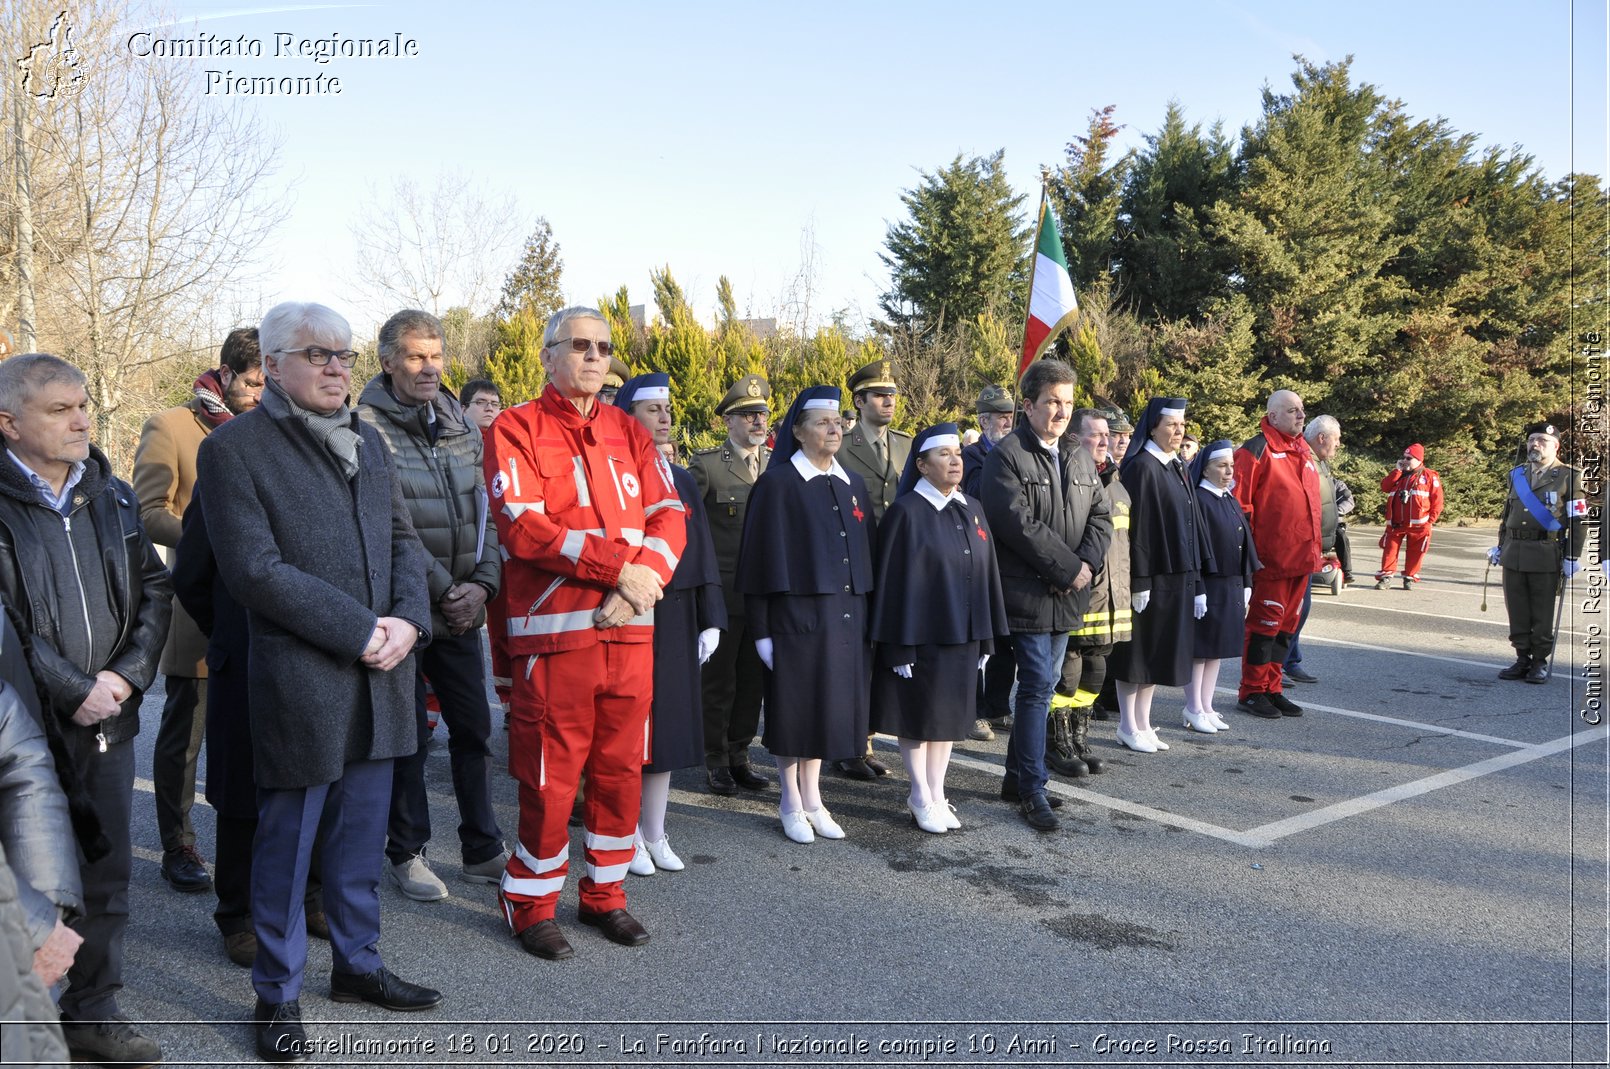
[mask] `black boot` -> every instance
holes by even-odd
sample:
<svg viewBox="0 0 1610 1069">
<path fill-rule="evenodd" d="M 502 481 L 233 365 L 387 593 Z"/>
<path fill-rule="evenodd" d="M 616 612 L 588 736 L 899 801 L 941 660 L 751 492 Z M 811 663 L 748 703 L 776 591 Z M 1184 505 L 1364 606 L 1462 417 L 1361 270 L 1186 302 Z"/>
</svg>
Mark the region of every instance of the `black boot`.
<svg viewBox="0 0 1610 1069">
<path fill-rule="evenodd" d="M 1088 740 L 1089 725 L 1092 715 L 1090 708 L 1072 710 L 1072 747 L 1091 774 L 1100 774 L 1104 769 L 1104 760 L 1094 754 Z"/>
<path fill-rule="evenodd" d="M 1056 772 L 1070 778 L 1083 778 L 1087 773 L 1087 766 L 1080 758 L 1074 747 L 1070 710 L 1066 708 L 1054 708 L 1050 711 L 1045 759 L 1047 766 Z"/>
<path fill-rule="evenodd" d="M 1513 664 L 1498 673 L 1498 678 L 1506 680 L 1520 680 L 1525 678 L 1530 670 L 1532 658 L 1522 653 Z"/>
<path fill-rule="evenodd" d="M 1530 659 L 1530 664 L 1524 678 L 1527 683 L 1538 684 L 1544 684 L 1548 682 L 1550 675 L 1548 659 L 1543 657 L 1535 657 Z"/>
</svg>

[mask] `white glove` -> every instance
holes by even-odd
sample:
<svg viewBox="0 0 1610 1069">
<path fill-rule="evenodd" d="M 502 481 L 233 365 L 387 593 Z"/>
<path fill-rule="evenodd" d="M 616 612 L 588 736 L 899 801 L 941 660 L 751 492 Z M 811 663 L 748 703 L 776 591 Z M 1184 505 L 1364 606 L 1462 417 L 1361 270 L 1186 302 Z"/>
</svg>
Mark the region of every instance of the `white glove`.
<svg viewBox="0 0 1610 1069">
<path fill-rule="evenodd" d="M 1249 608 L 1252 595 L 1252 587 L 1244 587 L 1244 609 Z"/>
<path fill-rule="evenodd" d="M 1133 592 L 1132 596 L 1132 611 L 1136 614 L 1140 614 L 1144 612 L 1149 603 L 1150 597 L 1150 591 Z"/>
<path fill-rule="evenodd" d="M 898 676 L 904 679 L 911 679 L 913 664 L 905 664 L 892 667 L 893 672 Z"/>
<path fill-rule="evenodd" d="M 985 654 L 980 656 L 978 664 L 978 670 L 981 671 L 985 670 L 987 663 L 990 658 L 990 654 Z"/>
<path fill-rule="evenodd" d="M 767 669 L 773 669 L 773 640 L 769 637 L 756 640 L 755 645 L 759 657 Z"/>
<path fill-rule="evenodd" d="M 710 658 L 719 646 L 721 637 L 720 630 L 713 628 L 702 630 L 698 637 L 698 661 L 701 666 Z"/>
<path fill-rule="evenodd" d="M 1202 619 L 1207 613 L 1207 600 L 1205 594 L 1199 594 L 1194 597 L 1193 602 L 1193 614 L 1195 619 Z"/>
<path fill-rule="evenodd" d="M 1498 566 L 1501 562 L 1501 557 L 1502 551 L 1500 546 L 1493 546 L 1487 552 L 1487 561 L 1490 566 Z"/>
<path fill-rule="evenodd" d="M 1562 561 L 1562 569 L 1564 578 L 1567 580 L 1571 579 L 1580 569 L 1581 565 L 1579 561 L 1567 558 Z"/>
</svg>

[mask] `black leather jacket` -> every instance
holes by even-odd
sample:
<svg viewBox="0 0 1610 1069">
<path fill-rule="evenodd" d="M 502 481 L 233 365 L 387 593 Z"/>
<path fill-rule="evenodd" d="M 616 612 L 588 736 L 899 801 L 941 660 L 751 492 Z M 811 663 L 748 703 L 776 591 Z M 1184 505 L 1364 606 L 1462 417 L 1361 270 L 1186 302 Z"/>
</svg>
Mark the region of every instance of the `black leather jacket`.
<svg viewBox="0 0 1610 1069">
<path fill-rule="evenodd" d="M 8 456 L 0 456 L 0 587 L 32 637 L 32 669 L 64 729 L 103 732 L 108 743 L 130 739 L 138 732 L 138 710 L 143 693 L 155 679 L 171 616 L 172 587 L 168 574 L 140 523 L 138 502 L 130 486 L 112 476 L 106 456 L 93 446 L 66 518 L 45 504 L 32 484 Z M 134 688 L 120 713 L 89 730 L 67 723 L 93 688 L 98 670 L 113 670 Z M 102 565 L 91 575 L 81 563 L 86 558 Z"/>
</svg>

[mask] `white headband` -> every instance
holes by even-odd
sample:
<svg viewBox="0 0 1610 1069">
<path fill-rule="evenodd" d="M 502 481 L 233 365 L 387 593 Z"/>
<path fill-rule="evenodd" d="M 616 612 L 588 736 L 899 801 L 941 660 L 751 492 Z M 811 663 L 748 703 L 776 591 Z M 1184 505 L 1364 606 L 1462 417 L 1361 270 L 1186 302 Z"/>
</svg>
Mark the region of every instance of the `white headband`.
<svg viewBox="0 0 1610 1069">
<path fill-rule="evenodd" d="M 1211 461 L 1223 456 L 1234 456 L 1234 447 L 1225 447 L 1210 452 L 1206 459 Z"/>
<path fill-rule="evenodd" d="M 1178 417 L 1183 418 L 1186 410 L 1183 408 L 1161 408 L 1159 412 L 1161 416 Z"/>
<path fill-rule="evenodd" d="M 960 438 L 957 434 L 944 433 L 934 435 L 922 441 L 917 451 L 921 453 L 926 452 L 931 449 L 947 446 L 960 446 Z"/>
<path fill-rule="evenodd" d="M 670 386 L 649 386 L 640 388 L 633 394 L 633 401 L 666 400 L 670 398 Z"/>
<path fill-rule="evenodd" d="M 827 409 L 837 412 L 839 409 L 839 403 L 833 399 L 827 398 L 815 398 L 805 401 L 802 407 L 802 411 L 816 409 Z"/>
</svg>

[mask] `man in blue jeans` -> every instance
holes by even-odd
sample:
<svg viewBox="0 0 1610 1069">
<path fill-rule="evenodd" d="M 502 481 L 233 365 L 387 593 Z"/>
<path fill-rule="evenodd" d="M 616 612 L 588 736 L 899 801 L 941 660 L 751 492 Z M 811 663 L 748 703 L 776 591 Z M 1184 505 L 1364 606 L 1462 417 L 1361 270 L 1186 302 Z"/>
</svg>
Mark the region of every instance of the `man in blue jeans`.
<svg viewBox="0 0 1610 1069">
<path fill-rule="evenodd" d="M 1073 393 L 1077 378 L 1073 369 L 1059 360 L 1043 359 L 1031 364 L 1021 381 L 1024 420 L 986 456 L 979 495 L 994 535 L 1018 675 L 1018 686 L 1002 790 L 1003 799 L 1016 800 L 1027 824 L 1039 831 L 1054 831 L 1060 824 L 1052 810 L 1061 804 L 1046 795 L 1045 743 L 1049 705 L 1060 673 L 1069 632 L 1079 627 L 1089 605 L 1091 581 L 1103 565 L 1112 534 L 1109 500 L 1089 452 L 1060 442 L 1075 408 Z"/>
</svg>

